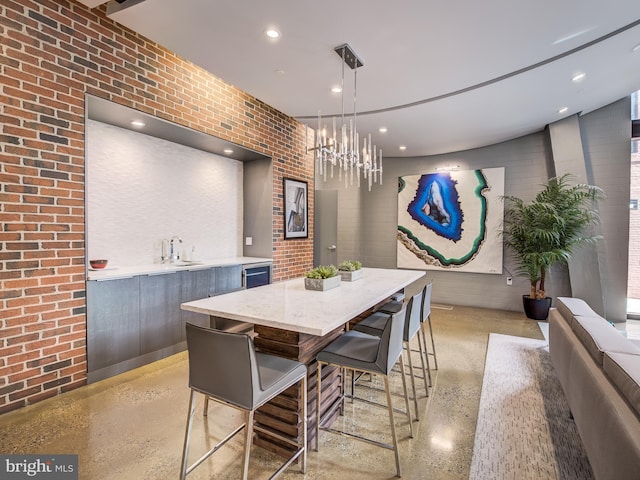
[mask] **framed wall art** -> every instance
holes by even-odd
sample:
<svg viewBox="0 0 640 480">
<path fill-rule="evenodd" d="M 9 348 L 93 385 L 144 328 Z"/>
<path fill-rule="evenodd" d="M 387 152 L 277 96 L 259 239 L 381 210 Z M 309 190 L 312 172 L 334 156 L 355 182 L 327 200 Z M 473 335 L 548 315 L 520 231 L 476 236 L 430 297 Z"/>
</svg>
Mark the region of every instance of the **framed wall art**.
<svg viewBox="0 0 640 480">
<path fill-rule="evenodd" d="M 288 178 L 284 178 L 284 208 L 285 214 L 284 218 L 285 224 L 285 239 L 308 238 L 308 182 Z"/>
<path fill-rule="evenodd" d="M 503 167 L 462 171 L 457 171 L 404 176 L 399 178 L 398 213 L 397 265 L 401 268 L 426 269 L 495 274 L 502 274 L 503 240 L 499 234 L 503 216 L 503 202 L 505 171 Z"/>
</svg>

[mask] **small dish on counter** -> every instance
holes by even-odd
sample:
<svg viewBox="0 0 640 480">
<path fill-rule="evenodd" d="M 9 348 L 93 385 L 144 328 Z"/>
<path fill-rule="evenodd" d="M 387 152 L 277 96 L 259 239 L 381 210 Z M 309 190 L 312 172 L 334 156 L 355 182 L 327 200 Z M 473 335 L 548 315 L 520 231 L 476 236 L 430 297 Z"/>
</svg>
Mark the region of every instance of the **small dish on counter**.
<svg viewBox="0 0 640 480">
<path fill-rule="evenodd" d="M 94 260 L 89 260 L 90 265 L 92 269 L 97 269 L 95 270 L 107 268 L 108 260 L 104 259 L 98 259 Z"/>
</svg>

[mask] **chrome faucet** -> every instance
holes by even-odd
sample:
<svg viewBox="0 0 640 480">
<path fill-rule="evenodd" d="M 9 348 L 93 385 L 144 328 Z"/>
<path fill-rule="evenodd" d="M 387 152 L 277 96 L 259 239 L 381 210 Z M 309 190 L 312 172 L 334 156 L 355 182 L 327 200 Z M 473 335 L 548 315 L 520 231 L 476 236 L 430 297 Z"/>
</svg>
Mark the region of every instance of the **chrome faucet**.
<svg viewBox="0 0 640 480">
<path fill-rule="evenodd" d="M 166 263 L 169 258 L 169 252 L 168 254 L 169 246 L 169 240 L 165 238 L 161 241 L 162 246 L 161 247 L 161 262 L 162 264 Z"/>
<path fill-rule="evenodd" d="M 169 259 L 171 263 L 172 263 L 180 259 L 179 249 L 178 249 L 177 245 L 174 245 L 174 240 L 178 240 L 178 241 L 181 245 L 182 241 L 182 240 L 179 236 L 175 236 L 171 239 L 170 244 L 170 254 Z"/>
</svg>

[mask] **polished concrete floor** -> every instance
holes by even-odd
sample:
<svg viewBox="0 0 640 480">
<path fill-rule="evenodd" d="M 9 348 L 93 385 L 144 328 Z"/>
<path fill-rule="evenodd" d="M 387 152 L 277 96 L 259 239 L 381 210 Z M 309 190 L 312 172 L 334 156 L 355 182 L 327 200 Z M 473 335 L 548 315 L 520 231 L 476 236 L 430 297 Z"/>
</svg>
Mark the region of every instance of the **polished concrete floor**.
<svg viewBox="0 0 640 480">
<path fill-rule="evenodd" d="M 186 355 L 182 353 L 153 364 L 4 415 L 0 417 L 0 453 L 39 454 L 79 454 L 80 479 L 178 479 L 189 391 L 187 385 L 188 368 Z M 434 306 L 432 316 L 439 368 L 434 374 L 430 398 L 425 398 L 424 387 L 418 390 L 420 420 L 414 423 L 414 438 L 410 439 L 407 419 L 396 413 L 404 479 L 468 479 L 489 332 L 536 338 L 543 338 L 537 322 L 525 319 L 524 314 L 463 307 Z M 291 465 L 282 478 L 291 479 L 389 479 L 395 476 L 394 453 L 342 436 L 322 431 L 319 452 L 309 451 L 307 474 L 302 476 L 297 465 Z M 207 444 L 224 437 L 223 431 L 241 422 L 235 410 L 212 403 L 206 426 L 199 407 L 195 422 L 192 461 L 205 451 Z M 387 411 L 359 403 L 347 404 L 346 415 L 337 422 L 338 426 L 377 436 L 390 442 Z M 241 435 L 191 474 L 189 479 L 240 479 Z M 250 479 L 267 478 L 277 459 L 256 446 L 252 451 Z M 401 392 L 399 374 L 394 374 L 393 390 Z M 394 406 L 404 408 L 403 399 L 394 395 Z"/>
</svg>

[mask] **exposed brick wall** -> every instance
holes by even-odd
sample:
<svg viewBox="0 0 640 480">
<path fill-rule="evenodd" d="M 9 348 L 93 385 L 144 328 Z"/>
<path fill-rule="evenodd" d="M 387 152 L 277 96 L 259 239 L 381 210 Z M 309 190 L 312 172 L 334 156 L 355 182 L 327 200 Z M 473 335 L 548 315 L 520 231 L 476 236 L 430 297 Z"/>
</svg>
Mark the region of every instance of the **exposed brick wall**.
<svg viewBox="0 0 640 480">
<path fill-rule="evenodd" d="M 103 7 L 91 10 L 72 0 L 3 0 L 0 5 L 0 122 L 0 326 L 0 414 L 77 387 L 86 383 L 86 348 L 84 163 L 85 93 L 98 96 L 265 153 L 274 159 L 273 237 L 274 281 L 299 276 L 313 264 L 313 198 L 310 194 L 309 239 L 283 241 L 283 176 L 307 181 L 313 193 L 313 166 L 305 155 L 305 126 L 170 52 L 106 18 Z"/>
</svg>

